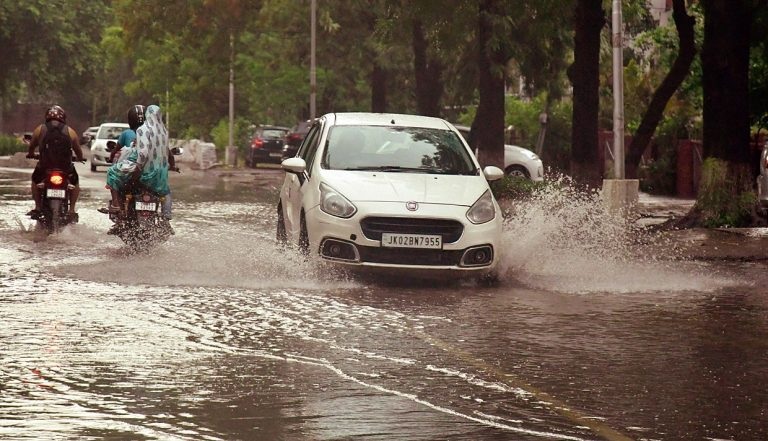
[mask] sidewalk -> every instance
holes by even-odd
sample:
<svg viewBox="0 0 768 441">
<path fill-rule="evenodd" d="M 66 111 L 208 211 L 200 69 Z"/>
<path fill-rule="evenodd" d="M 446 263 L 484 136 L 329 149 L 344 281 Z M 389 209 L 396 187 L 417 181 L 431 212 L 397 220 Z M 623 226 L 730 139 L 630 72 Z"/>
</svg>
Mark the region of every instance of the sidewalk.
<svg viewBox="0 0 768 441">
<path fill-rule="evenodd" d="M 698 260 L 753 261 L 768 261 L 768 228 L 693 228 L 689 229 L 661 231 L 657 233 L 670 240 L 678 249 L 679 255 L 688 258 Z M 695 200 L 658 196 L 640 193 L 638 203 L 639 225 L 646 226 L 658 225 L 672 219 L 677 219 L 685 215 L 695 204 Z"/>
</svg>

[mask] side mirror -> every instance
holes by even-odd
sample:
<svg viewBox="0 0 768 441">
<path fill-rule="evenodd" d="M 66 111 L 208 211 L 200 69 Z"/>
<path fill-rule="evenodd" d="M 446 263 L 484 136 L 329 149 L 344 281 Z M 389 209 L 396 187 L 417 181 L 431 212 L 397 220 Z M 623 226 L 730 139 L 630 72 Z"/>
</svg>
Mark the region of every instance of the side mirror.
<svg viewBox="0 0 768 441">
<path fill-rule="evenodd" d="M 483 173 L 487 181 L 495 181 L 500 179 L 504 177 L 504 172 L 499 168 L 495 166 L 487 166 L 483 169 Z"/>
<path fill-rule="evenodd" d="M 109 140 L 111 141 L 107 141 L 106 146 L 107 146 L 106 148 L 108 152 L 111 152 L 115 150 L 117 146 L 117 143 L 114 141 Z"/>
<path fill-rule="evenodd" d="M 183 147 L 175 147 L 170 150 L 171 154 L 176 156 L 181 155 L 182 155 L 184 150 Z"/>
<path fill-rule="evenodd" d="M 281 165 L 284 170 L 288 172 L 300 175 L 306 171 L 306 163 L 303 158 L 296 157 L 292 157 L 294 158 L 289 158 L 282 161 Z"/>
</svg>

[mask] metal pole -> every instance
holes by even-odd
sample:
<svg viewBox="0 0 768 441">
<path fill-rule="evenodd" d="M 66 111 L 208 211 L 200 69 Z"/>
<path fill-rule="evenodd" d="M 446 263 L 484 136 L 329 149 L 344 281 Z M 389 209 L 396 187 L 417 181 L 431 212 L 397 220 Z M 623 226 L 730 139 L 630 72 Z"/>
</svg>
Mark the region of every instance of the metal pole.
<svg viewBox="0 0 768 441">
<path fill-rule="evenodd" d="M 313 120 L 316 116 L 316 11 L 317 7 L 316 0 L 311 0 L 311 51 L 310 74 L 310 120 Z"/>
<path fill-rule="evenodd" d="M 625 179 L 624 125 L 624 95 L 623 72 L 623 54 L 622 52 L 623 42 L 621 0 L 612 0 L 612 37 L 613 59 L 613 94 L 614 100 L 613 123 L 614 149 L 614 179 Z"/>
<path fill-rule="evenodd" d="M 229 116 L 228 139 L 228 144 L 225 153 L 225 159 L 226 165 L 233 165 L 234 160 L 231 156 L 233 152 L 234 111 L 234 37 L 232 33 L 230 33 L 230 59 L 229 82 Z"/>
</svg>

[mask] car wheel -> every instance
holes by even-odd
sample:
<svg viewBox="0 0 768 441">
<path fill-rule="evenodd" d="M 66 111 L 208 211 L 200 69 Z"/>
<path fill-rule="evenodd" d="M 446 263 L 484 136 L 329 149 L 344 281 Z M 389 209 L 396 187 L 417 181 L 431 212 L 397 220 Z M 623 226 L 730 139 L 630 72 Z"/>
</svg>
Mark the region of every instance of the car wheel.
<svg viewBox="0 0 768 441">
<path fill-rule="evenodd" d="M 287 236 L 282 206 L 280 203 L 277 208 L 277 217 L 276 236 L 276 240 L 279 245 L 285 245 L 287 241 Z"/>
<path fill-rule="evenodd" d="M 301 213 L 300 224 L 299 249 L 302 255 L 307 256 L 309 255 L 309 246 L 310 246 L 308 234 L 304 212 Z"/>
<path fill-rule="evenodd" d="M 91 172 L 96 172 L 97 168 L 97 166 L 92 162 L 91 161 L 90 168 Z"/>
<path fill-rule="evenodd" d="M 523 166 L 517 165 L 510 165 L 505 171 L 505 175 L 515 178 L 519 178 L 530 179 L 530 176 L 527 170 Z"/>
</svg>

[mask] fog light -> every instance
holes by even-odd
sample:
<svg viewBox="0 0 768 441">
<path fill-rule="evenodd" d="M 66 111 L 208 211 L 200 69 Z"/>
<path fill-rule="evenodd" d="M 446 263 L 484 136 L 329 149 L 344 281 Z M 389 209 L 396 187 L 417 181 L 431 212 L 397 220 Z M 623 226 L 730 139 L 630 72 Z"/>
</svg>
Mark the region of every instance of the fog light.
<svg viewBox="0 0 768 441">
<path fill-rule="evenodd" d="M 322 242 L 320 250 L 320 255 L 328 259 L 334 260 L 355 261 L 359 261 L 360 259 L 358 251 L 355 245 L 351 243 L 334 239 L 327 239 Z"/>
<path fill-rule="evenodd" d="M 464 253 L 461 260 L 460 266 L 468 267 L 489 265 L 493 260 L 493 248 L 489 245 L 484 245 L 467 249 Z"/>
</svg>

